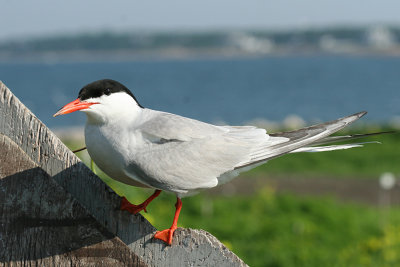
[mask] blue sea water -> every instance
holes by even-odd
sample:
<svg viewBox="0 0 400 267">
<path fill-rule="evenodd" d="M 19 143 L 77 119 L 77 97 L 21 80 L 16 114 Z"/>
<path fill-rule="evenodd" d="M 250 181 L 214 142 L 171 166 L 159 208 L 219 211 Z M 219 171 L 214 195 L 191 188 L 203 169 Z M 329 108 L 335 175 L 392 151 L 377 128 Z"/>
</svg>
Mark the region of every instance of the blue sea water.
<svg viewBox="0 0 400 267">
<path fill-rule="evenodd" d="M 86 84 L 98 79 L 107 78 L 118 80 L 130 88 L 142 105 L 149 108 L 171 112 L 209 122 L 222 121 L 226 123 L 240 125 L 254 119 L 261 118 L 279 122 L 289 115 L 294 114 L 298 115 L 307 121 L 334 119 L 345 115 L 364 110 L 369 112 L 366 121 L 385 122 L 400 114 L 400 58 L 339 56 L 283 56 L 273 57 L 234 59 L 157 60 L 126 62 L 64 63 L 0 63 L 0 78 L 24 104 L 28 106 L 44 123 L 51 127 L 84 125 L 85 115 L 80 113 L 55 118 L 51 117 L 60 107 L 76 98 L 79 90 Z"/>
</svg>

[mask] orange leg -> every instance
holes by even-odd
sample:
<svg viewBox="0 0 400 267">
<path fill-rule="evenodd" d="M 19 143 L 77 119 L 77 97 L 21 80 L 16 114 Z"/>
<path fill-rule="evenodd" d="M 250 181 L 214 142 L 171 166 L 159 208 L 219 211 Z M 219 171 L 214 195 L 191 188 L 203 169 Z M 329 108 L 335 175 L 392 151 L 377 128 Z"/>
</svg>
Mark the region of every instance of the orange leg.
<svg viewBox="0 0 400 267">
<path fill-rule="evenodd" d="M 126 210 L 131 213 L 134 214 L 136 214 L 143 210 L 146 212 L 147 212 L 146 208 L 148 204 L 158 196 L 161 192 L 161 190 L 155 190 L 155 192 L 147 199 L 142 203 L 138 205 L 131 204 L 125 197 L 122 198 L 121 203 L 120 209 L 122 210 Z"/>
<path fill-rule="evenodd" d="M 170 245 L 172 244 L 173 236 L 174 231 L 177 229 L 177 224 L 182 205 L 181 199 L 177 197 L 177 201 L 175 205 L 176 209 L 172 225 L 169 229 L 166 229 L 162 231 L 157 231 L 154 237 L 154 238 L 159 239 Z"/>
</svg>

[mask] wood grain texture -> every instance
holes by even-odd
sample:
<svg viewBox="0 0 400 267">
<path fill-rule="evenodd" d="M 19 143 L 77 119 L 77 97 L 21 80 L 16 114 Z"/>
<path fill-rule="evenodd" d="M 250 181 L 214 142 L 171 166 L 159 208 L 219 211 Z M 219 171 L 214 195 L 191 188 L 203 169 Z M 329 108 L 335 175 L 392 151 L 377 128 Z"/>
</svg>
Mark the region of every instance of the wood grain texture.
<svg viewBox="0 0 400 267">
<path fill-rule="evenodd" d="M 0 266 L 86 266 L 147 266 L 118 238 L 103 227 L 69 194 L 46 173 L 40 168 L 7 136 L 0 134 L 0 230 Z"/>
<path fill-rule="evenodd" d="M 30 183 L 24 183 L 28 177 L 41 177 L 47 175 L 47 177 L 37 181 L 25 190 L 36 192 L 38 186 L 46 181 L 46 186 L 40 191 L 42 199 L 36 209 L 42 212 L 43 206 L 47 206 L 55 201 L 58 195 L 66 194 L 71 198 L 64 203 L 74 203 L 82 208 L 77 218 L 86 217 L 82 214 L 89 214 L 104 231 L 100 231 L 97 238 L 91 245 L 101 244 L 113 240 L 120 240 L 130 248 L 130 252 L 126 254 L 128 258 L 138 254 L 141 261 L 152 266 L 245 266 L 245 264 L 214 237 L 205 231 L 179 228 L 175 233 L 172 246 L 167 246 L 162 242 L 152 238 L 156 230 L 144 217 L 139 214 L 134 216 L 124 211 L 119 211 L 120 198 L 94 174 L 39 120 L 18 100 L 4 84 L 0 82 L 0 133 L 3 137 L 3 147 L 12 146 L 9 144 L 17 144 L 12 147 L 29 160 L 29 164 L 21 159 L 9 157 L 11 161 L 7 164 L 3 164 L 0 173 L 8 181 L 22 179 L 21 183 L 11 182 L 11 184 L 25 186 Z M 74 241 L 76 251 L 88 247 Z M 18 171 L 22 178 L 12 175 L 13 169 Z M 5 201 L 10 201 L 11 196 L 7 193 L 4 197 Z M 60 214 L 74 214 L 70 205 L 69 212 Z M 62 254 L 68 255 L 69 251 L 61 250 Z M 5 186 L 1 182 L 0 187 L 1 193 Z M 53 221 L 40 221 L 39 222 L 52 224 Z M 55 190 L 58 188 L 57 195 L 50 192 Z M 1 209 L 6 207 L 0 201 Z M 33 245 L 28 243 L 19 243 L 28 246 Z M 13 187 L 6 190 L 18 190 Z M 107 239 L 106 231 L 111 237 Z M 60 255 L 52 255 L 52 259 Z M 39 253 L 39 258 L 44 255 Z M 9 206 L 6 212 L 10 212 Z M 27 169 L 26 164 L 30 165 Z"/>
</svg>

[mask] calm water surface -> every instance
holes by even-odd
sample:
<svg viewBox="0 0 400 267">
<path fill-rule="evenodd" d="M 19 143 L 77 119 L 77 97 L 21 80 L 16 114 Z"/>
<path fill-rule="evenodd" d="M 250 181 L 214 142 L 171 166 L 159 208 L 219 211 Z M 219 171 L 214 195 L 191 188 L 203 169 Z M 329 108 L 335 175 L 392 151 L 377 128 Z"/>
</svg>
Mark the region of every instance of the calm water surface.
<svg viewBox="0 0 400 267">
<path fill-rule="evenodd" d="M 86 84 L 97 79 L 108 78 L 118 80 L 130 88 L 142 105 L 151 108 L 179 114 L 208 122 L 222 121 L 231 124 L 241 124 L 257 118 L 262 118 L 279 122 L 289 115 L 296 114 L 308 121 L 332 119 L 363 110 L 369 111 L 366 121 L 385 122 L 400 114 L 400 58 L 392 58 L 315 56 L 305 57 L 288 56 L 255 59 L 183 60 L 144 61 L 126 62 L 34 64 L 35 63 L 0 64 L 0 78 L 43 122 L 52 127 L 83 125 L 86 117 L 81 113 L 55 118 L 51 117 L 60 107 L 76 98 L 79 90 Z"/>
</svg>

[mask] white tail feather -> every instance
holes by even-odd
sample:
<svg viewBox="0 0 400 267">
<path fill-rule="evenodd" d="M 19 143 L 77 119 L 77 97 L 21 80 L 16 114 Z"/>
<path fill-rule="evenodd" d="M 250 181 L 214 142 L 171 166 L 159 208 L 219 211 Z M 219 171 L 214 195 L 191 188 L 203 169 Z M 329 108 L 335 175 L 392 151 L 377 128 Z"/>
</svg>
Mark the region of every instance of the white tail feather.
<svg viewBox="0 0 400 267">
<path fill-rule="evenodd" d="M 379 143 L 380 145 L 380 142 L 373 141 L 373 142 L 354 143 L 352 144 L 335 145 L 311 147 L 302 147 L 293 151 L 289 152 L 291 153 L 308 152 L 323 152 L 328 151 L 341 150 L 358 147 L 362 147 L 364 145 L 362 144 L 371 143 Z"/>
</svg>

